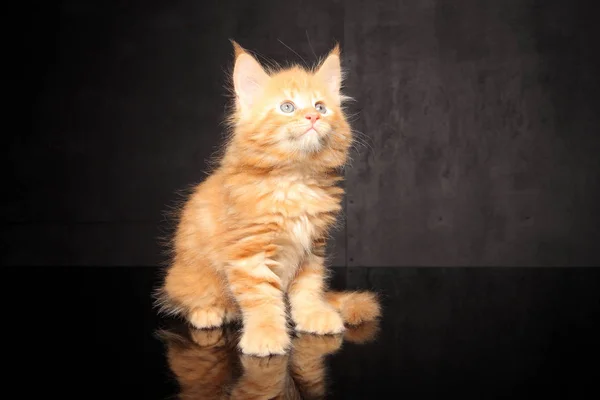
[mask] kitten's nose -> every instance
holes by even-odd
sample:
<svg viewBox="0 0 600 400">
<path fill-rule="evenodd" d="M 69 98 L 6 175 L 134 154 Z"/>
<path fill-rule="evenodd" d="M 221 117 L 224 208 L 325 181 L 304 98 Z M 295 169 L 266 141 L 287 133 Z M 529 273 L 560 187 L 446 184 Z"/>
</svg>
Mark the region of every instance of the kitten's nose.
<svg viewBox="0 0 600 400">
<path fill-rule="evenodd" d="M 312 113 L 307 113 L 305 116 L 305 118 L 309 120 L 314 124 L 320 117 L 319 113 L 315 112 L 310 112 Z"/>
</svg>

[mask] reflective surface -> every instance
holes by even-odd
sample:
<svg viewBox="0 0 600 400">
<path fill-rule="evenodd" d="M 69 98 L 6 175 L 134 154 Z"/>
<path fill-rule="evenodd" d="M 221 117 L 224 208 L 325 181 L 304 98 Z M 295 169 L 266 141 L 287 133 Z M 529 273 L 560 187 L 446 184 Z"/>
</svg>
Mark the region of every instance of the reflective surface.
<svg viewBox="0 0 600 400">
<path fill-rule="evenodd" d="M 370 288 L 382 293 L 384 310 L 380 323 L 356 327 L 338 336 L 297 335 L 292 352 L 286 356 L 258 358 L 241 355 L 236 349 L 239 327 L 200 331 L 176 320 L 167 320 L 157 317 L 150 295 L 160 276 L 156 268 L 4 268 L 4 297 L 4 329 L 11 339 L 4 342 L 4 363 L 10 372 L 4 376 L 7 388 L 18 388 L 19 397 L 58 395 L 62 398 L 147 399 L 321 399 L 441 398 L 452 394 L 477 398 L 526 398 L 542 394 L 556 394 L 567 398 L 598 395 L 598 347 L 600 307 L 600 269 L 405 268 L 335 269 L 332 284 L 335 288 Z"/>
<path fill-rule="evenodd" d="M 326 394 L 326 357 L 339 351 L 344 343 L 364 344 L 374 339 L 378 329 L 378 324 L 372 323 L 351 328 L 342 335 L 321 336 L 302 334 L 295 335 L 290 353 L 284 356 L 256 357 L 240 354 L 236 346 L 239 339 L 239 330 L 235 327 L 207 330 L 198 330 L 181 325 L 176 328 L 161 331 L 159 335 L 166 345 L 166 355 L 169 367 L 179 385 L 179 394 L 182 398 L 205 399 L 253 399 L 257 398 L 314 399 L 324 398 Z"/>
</svg>

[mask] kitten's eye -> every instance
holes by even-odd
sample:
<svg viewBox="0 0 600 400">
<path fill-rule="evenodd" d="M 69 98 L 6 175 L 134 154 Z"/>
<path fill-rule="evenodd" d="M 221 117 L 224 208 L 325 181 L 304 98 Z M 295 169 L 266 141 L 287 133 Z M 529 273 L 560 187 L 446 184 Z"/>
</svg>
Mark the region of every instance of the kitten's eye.
<svg viewBox="0 0 600 400">
<path fill-rule="evenodd" d="M 328 111 L 323 103 L 317 103 L 315 106 L 316 110 L 322 114 L 324 114 Z"/>
<path fill-rule="evenodd" d="M 289 102 L 285 102 L 280 105 L 280 107 L 281 111 L 285 113 L 290 113 L 294 111 L 295 109 L 295 107 L 293 103 Z"/>
</svg>

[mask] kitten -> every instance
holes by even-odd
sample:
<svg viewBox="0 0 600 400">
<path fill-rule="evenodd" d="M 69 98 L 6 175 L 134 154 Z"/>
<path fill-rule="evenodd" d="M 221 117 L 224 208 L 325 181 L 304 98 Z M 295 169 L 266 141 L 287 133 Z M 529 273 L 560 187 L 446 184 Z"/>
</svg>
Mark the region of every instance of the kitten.
<svg viewBox="0 0 600 400">
<path fill-rule="evenodd" d="M 337 184 L 342 178 L 339 170 L 344 164 L 353 138 L 341 104 L 347 98 L 341 93 L 342 77 L 339 45 L 335 47 L 318 67 L 311 69 L 294 66 L 286 69 L 266 71 L 254 57 L 233 41 L 235 55 L 232 78 L 235 97 L 234 111 L 229 118 L 231 133 L 218 166 L 193 192 L 182 209 L 174 239 L 174 256 L 159 294 L 159 303 L 164 311 L 184 316 L 195 328 L 210 328 L 241 319 L 244 329 L 239 345 L 244 354 L 262 356 L 286 353 L 290 346 L 285 298 L 289 299 L 291 319 L 297 331 L 319 334 L 337 334 L 344 330 L 344 323 L 354 325 L 380 317 L 380 308 L 375 294 L 368 292 L 326 292 L 326 270 L 324 263 L 326 241 L 340 211 L 343 191 Z"/>
</svg>

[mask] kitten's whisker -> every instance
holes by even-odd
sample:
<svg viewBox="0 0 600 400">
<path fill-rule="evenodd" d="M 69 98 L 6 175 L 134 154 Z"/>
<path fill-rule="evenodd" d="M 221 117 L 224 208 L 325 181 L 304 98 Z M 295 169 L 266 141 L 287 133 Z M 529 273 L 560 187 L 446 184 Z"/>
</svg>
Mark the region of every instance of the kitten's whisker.
<svg viewBox="0 0 600 400">
<path fill-rule="evenodd" d="M 352 130 L 354 138 L 358 141 L 361 141 L 364 145 L 370 147 L 373 151 L 374 149 L 374 145 L 371 137 L 360 131 L 355 129 Z"/>
<path fill-rule="evenodd" d="M 375 152 L 373 147 L 364 142 L 363 142 L 356 140 L 354 143 L 354 149 L 358 152 L 360 153 L 358 144 L 359 145 L 363 148 L 365 148 L 369 151 L 368 152 L 375 154 L 373 153 Z"/>
<path fill-rule="evenodd" d="M 257 58 L 262 59 L 265 64 L 266 62 L 267 69 L 271 72 L 281 69 L 281 65 L 274 60 L 268 58 L 260 53 L 256 51 L 252 51 L 252 55 L 253 53 Z"/>
<path fill-rule="evenodd" d="M 350 117 L 355 117 L 361 114 L 360 113 L 360 112 L 351 113 L 345 112 L 345 114 L 347 118 Z"/>
<path fill-rule="evenodd" d="M 361 147 L 366 148 L 369 152 L 374 154 L 375 151 L 373 146 L 367 141 L 360 136 L 361 132 L 355 132 L 359 135 L 354 135 L 350 144 L 350 148 L 357 153 L 360 154 Z M 333 136 L 343 137 L 343 135 L 337 132 L 332 131 Z M 366 135 L 362 134 L 363 135 L 366 137 Z"/>
<path fill-rule="evenodd" d="M 299 54 L 289 46 L 284 43 L 281 39 L 277 39 L 279 42 L 295 54 L 301 59 L 306 67 L 309 68 L 308 64 L 300 54 Z"/>
<path fill-rule="evenodd" d="M 319 58 L 316 54 L 311 44 L 311 42 L 308 34 L 308 30 L 305 30 L 305 31 L 309 46 L 317 62 L 318 62 Z"/>
</svg>

